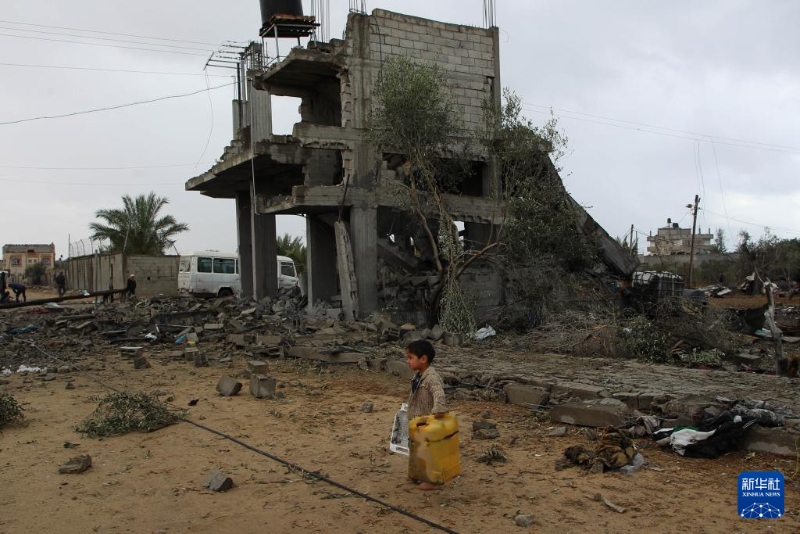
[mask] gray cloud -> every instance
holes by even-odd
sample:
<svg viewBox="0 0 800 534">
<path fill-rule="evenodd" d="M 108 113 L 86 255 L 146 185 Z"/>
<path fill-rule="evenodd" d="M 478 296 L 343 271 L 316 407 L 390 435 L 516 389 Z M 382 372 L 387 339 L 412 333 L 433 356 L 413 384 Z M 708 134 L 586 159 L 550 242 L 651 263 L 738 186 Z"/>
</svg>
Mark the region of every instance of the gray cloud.
<svg viewBox="0 0 800 534">
<path fill-rule="evenodd" d="M 794 28 L 800 9 L 795 1 L 624 1 L 498 1 L 498 20 L 501 27 L 502 82 L 524 98 L 527 113 L 537 122 L 546 119 L 547 107 L 717 136 L 800 148 L 798 51 L 800 35 Z M 178 247 L 234 250 L 236 231 L 233 203 L 183 191 L 185 180 L 205 171 L 231 139 L 231 89 L 212 91 L 213 133 L 202 162 L 196 167 L 211 130 L 211 109 L 206 94 L 91 115 L 0 127 L 0 180 L 6 193 L 0 242 L 56 242 L 58 253 L 66 253 L 67 236 L 85 237 L 96 209 L 118 205 L 120 195 L 155 192 L 170 199 L 169 211 L 193 229 L 179 240 Z M 776 151 L 746 148 L 736 141 L 676 138 L 696 136 L 662 130 L 659 136 L 619 121 L 556 111 L 572 142 L 572 153 L 564 161 L 567 187 L 613 235 L 623 235 L 632 223 L 646 233 L 664 224 L 668 216 L 679 220 L 696 192 L 703 196 L 702 226 L 723 227 L 732 234 L 745 227 L 758 236 L 763 230 L 716 215 L 783 229 L 782 237 L 800 236 L 799 150 Z M 204 0 L 117 2 L 13 0 L 5 3 L 2 19 L 212 43 L 256 38 L 260 21 L 257 1 L 221 4 Z M 0 121 L 94 108 L 205 89 L 205 77 L 78 71 L 0 66 Z M 0 63 L 23 63 L 202 74 L 204 51 L 173 49 L 198 56 L 171 54 L 0 37 Z M 478 0 L 390 0 L 367 3 L 370 9 L 378 7 L 441 20 L 481 25 L 483 4 Z M 276 130 L 287 131 L 296 116 L 296 104 L 289 102 L 275 106 Z M 346 4 L 333 0 L 330 34 L 340 37 L 345 22 Z M 129 167 L 151 165 L 181 166 L 116 170 L 67 170 L 21 169 L 8 166 L 63 167 Z M 303 233 L 303 219 L 291 218 L 280 221 L 279 230 Z M 215 69 L 209 85 L 226 84 L 228 72 Z M 699 142 L 702 179 L 695 162 Z M 208 50 L 213 46 L 173 43 Z M 26 33 L 56 40 L 63 37 Z"/>
</svg>

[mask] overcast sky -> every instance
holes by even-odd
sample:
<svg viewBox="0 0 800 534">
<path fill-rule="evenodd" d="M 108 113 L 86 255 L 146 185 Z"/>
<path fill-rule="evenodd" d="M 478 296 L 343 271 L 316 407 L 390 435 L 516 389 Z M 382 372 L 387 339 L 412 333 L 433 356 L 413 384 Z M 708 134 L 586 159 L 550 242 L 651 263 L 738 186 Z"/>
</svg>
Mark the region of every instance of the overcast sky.
<svg viewBox="0 0 800 534">
<path fill-rule="evenodd" d="M 501 37 L 502 84 L 521 95 L 529 118 L 541 123 L 552 107 L 571 141 L 563 178 L 569 190 L 613 236 L 626 234 L 632 225 L 645 235 L 665 225 L 668 216 L 689 228 L 692 219 L 686 207 L 698 193 L 702 198 L 698 227 L 725 230 L 731 247 L 742 228 L 759 237 L 768 225 L 780 238 L 800 237 L 800 31 L 800 2 L 793 0 L 627 0 L 496 0 Z M 203 91 L 232 82 L 228 70 L 203 68 L 210 51 L 225 41 L 257 40 L 260 18 L 258 0 L 219 2 L 204 0 L 69 0 L 3 0 L 0 21 L 0 185 L 4 189 L 0 243 L 55 243 L 57 254 L 67 256 L 67 242 L 89 237 L 88 225 L 99 208 L 120 207 L 120 196 L 154 192 L 171 200 L 166 210 L 192 229 L 178 238 L 178 251 L 206 248 L 233 251 L 237 247 L 234 203 L 184 191 L 184 182 L 208 169 L 230 141 L 232 87 Z M 367 0 L 367 9 L 381 8 L 456 23 L 483 25 L 483 0 Z M 55 119 L 10 123 L 20 120 L 113 106 L 195 92 L 199 94 L 114 110 Z M 296 102 L 281 102 L 275 107 L 275 131 L 288 133 L 296 116 Z M 331 0 L 331 36 L 342 36 L 349 4 L 345 0 Z M 301 235 L 306 227 L 300 218 L 281 218 L 277 230 Z M 112 72 L 82 69 L 106 69 L 138 72 Z M 108 33 L 85 33 L 76 28 Z"/>
</svg>

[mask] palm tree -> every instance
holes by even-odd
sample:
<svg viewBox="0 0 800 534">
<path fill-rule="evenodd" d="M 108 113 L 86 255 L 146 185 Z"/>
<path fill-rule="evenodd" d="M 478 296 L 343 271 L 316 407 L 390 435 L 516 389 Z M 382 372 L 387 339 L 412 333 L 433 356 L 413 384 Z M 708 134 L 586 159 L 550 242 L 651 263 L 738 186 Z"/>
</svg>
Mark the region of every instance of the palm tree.
<svg viewBox="0 0 800 534">
<path fill-rule="evenodd" d="M 153 191 L 146 195 L 139 195 L 134 199 L 129 194 L 122 197 L 123 209 L 102 209 L 97 211 L 95 215 L 106 223 L 94 222 L 89 224 L 93 239 L 106 239 L 110 241 L 109 252 L 125 252 L 131 254 L 154 255 L 163 255 L 166 248 L 172 245 L 174 236 L 189 229 L 186 223 L 178 223 L 172 215 L 159 217 L 160 210 L 169 202 L 167 198 L 157 196 Z"/>
<path fill-rule="evenodd" d="M 277 239 L 277 254 L 289 257 L 293 259 L 298 273 L 303 272 L 306 259 L 306 248 L 301 237 L 291 236 L 289 234 L 285 234 Z"/>
</svg>

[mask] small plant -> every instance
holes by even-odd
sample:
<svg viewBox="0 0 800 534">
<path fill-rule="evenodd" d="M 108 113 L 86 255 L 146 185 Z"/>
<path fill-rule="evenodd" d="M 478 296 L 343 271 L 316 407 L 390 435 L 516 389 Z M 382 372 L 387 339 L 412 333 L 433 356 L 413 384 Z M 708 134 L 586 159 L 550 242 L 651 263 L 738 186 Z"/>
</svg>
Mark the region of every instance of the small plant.
<svg viewBox="0 0 800 534">
<path fill-rule="evenodd" d="M 619 333 L 623 346 L 637 359 L 648 362 L 665 364 L 672 363 L 670 353 L 672 343 L 670 334 L 663 331 L 654 323 L 643 316 L 636 316 L 631 319 L 620 329 Z"/>
<path fill-rule="evenodd" d="M 717 367 L 722 366 L 725 353 L 718 349 L 702 350 L 693 349 L 691 353 L 680 352 L 676 353 L 675 357 L 684 364 L 689 365 L 707 365 Z"/>
<path fill-rule="evenodd" d="M 101 438 L 125 434 L 132 431 L 149 432 L 165 427 L 178 421 L 183 414 L 169 411 L 167 405 L 158 399 L 156 394 L 137 393 L 132 394 L 122 392 L 111 394 L 100 400 L 98 407 L 91 416 L 78 425 L 76 430 L 93 438 Z"/>
<path fill-rule="evenodd" d="M 24 415 L 18 403 L 11 395 L 5 394 L 0 394 L 0 428 L 8 424 L 16 424 L 21 422 L 24 417 Z"/>
<path fill-rule="evenodd" d="M 484 452 L 477 460 L 478 462 L 488 464 L 486 465 L 491 465 L 495 463 L 504 463 L 508 461 L 508 459 L 497 444 L 494 444 L 484 451 Z"/>
</svg>

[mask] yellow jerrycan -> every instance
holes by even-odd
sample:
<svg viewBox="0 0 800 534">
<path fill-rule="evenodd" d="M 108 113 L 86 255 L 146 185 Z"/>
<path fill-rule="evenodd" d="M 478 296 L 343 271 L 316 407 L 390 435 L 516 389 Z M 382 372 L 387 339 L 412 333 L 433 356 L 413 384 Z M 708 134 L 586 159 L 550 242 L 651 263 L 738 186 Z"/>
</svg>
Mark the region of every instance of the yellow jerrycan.
<svg viewBox="0 0 800 534">
<path fill-rule="evenodd" d="M 435 484 L 444 484 L 460 474 L 459 431 L 457 417 L 453 414 L 448 412 L 442 418 L 438 419 L 433 415 L 426 415 L 413 418 L 409 423 L 409 478 L 421 482 L 429 482 Z"/>
</svg>

